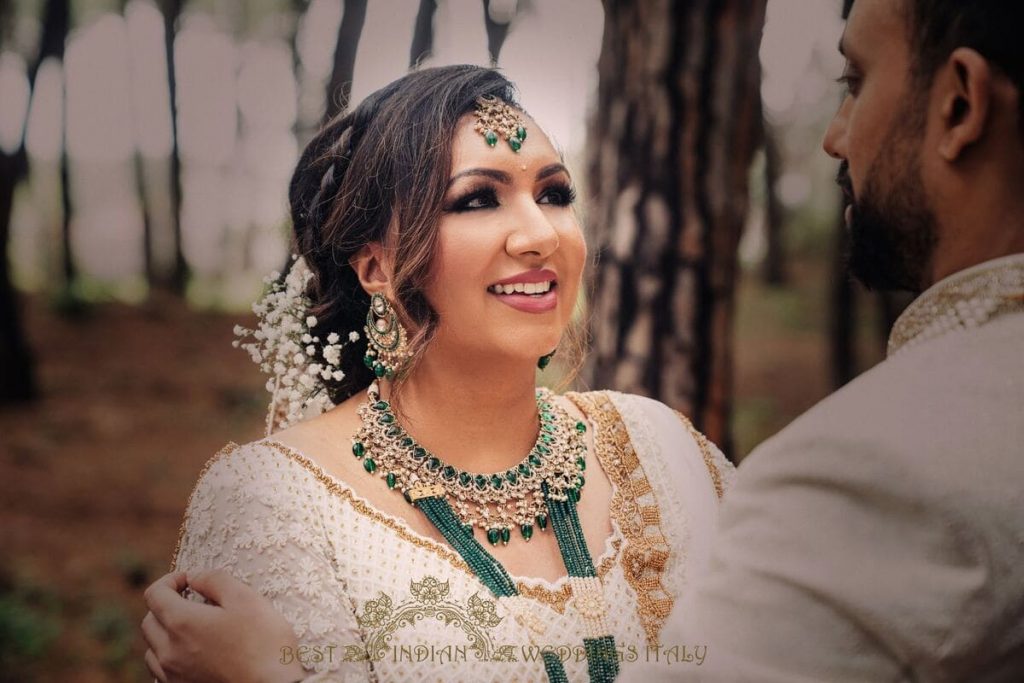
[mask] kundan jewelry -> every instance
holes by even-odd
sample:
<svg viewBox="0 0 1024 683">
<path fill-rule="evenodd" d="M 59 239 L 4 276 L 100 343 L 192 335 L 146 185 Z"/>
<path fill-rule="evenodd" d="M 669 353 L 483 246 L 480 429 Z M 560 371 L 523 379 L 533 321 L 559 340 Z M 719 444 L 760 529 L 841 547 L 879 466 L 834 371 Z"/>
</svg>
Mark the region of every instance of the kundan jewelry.
<svg viewBox="0 0 1024 683">
<path fill-rule="evenodd" d="M 482 96 L 477 99 L 475 113 L 477 121 L 474 127 L 477 132 L 481 133 L 489 146 L 494 147 L 500 138 L 504 138 L 514 152 L 518 152 L 527 136 L 525 122 L 518 110 L 497 97 L 493 96 Z"/>
<path fill-rule="evenodd" d="M 377 378 L 393 379 L 411 357 L 406 330 L 401 324 L 396 313 L 384 295 L 380 293 L 371 294 L 371 300 L 364 329 L 368 343 L 364 362 L 368 368 L 372 369 Z"/>
<path fill-rule="evenodd" d="M 471 531 L 477 527 L 492 545 L 510 543 L 513 528 L 528 542 L 536 529 L 544 530 L 548 526 L 549 515 L 542 486 L 547 485 L 550 499 L 578 501 L 585 481 L 585 424 L 574 419 L 554 404 L 550 390 L 538 389 L 536 398 L 540 417 L 540 428 L 537 440 L 527 456 L 516 465 L 501 472 L 485 474 L 467 472 L 449 464 L 417 443 L 398 422 L 388 403 L 380 398 L 378 387 L 374 383 L 368 391 L 368 401 L 357 409 L 363 425 L 353 440 L 352 454 L 361 460 L 367 472 L 381 476 L 389 488 L 401 490 L 411 504 L 414 489 L 427 489 L 449 499 L 462 525 Z"/>
<path fill-rule="evenodd" d="M 402 428 L 374 382 L 368 391 L 368 401 L 357 409 L 364 426 L 353 440 L 352 451 L 369 473 L 383 476 L 389 488 L 401 487 L 407 502 L 420 509 L 463 559 L 472 572 L 531 633 L 543 633 L 511 576 L 474 536 L 474 526 L 484 527 L 490 544 L 509 543 L 512 524 L 519 522 L 522 536 L 527 542 L 533 534 L 533 521 L 542 530 L 551 525 L 568 575 L 575 609 L 584 623 L 583 643 L 591 683 L 611 683 L 619 673 L 618 652 L 607 619 L 609 608 L 588 548 L 576 508 L 583 483 L 586 424 L 575 421 L 554 403 L 550 390 L 537 389 L 540 435 L 527 459 L 502 473 L 473 475 L 447 464 L 418 444 Z M 546 648 L 541 653 L 549 682 L 568 683 L 564 665 L 556 652 Z"/>
</svg>

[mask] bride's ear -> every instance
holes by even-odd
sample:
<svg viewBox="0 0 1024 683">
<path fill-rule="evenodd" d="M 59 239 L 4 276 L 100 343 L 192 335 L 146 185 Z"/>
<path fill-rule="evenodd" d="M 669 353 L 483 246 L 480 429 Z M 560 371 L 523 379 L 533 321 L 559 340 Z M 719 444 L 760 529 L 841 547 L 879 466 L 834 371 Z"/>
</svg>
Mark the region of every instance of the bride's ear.
<svg viewBox="0 0 1024 683">
<path fill-rule="evenodd" d="M 364 291 L 371 294 L 381 292 L 391 299 L 391 262 L 382 244 L 378 242 L 370 242 L 363 247 L 354 255 L 350 258 L 349 263 L 355 272 Z"/>
</svg>

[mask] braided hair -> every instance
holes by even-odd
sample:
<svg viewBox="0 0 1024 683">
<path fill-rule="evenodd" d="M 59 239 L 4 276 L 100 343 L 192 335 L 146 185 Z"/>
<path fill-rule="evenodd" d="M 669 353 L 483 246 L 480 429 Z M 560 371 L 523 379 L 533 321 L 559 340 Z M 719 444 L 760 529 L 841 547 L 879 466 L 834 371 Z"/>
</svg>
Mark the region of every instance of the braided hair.
<svg viewBox="0 0 1024 683">
<path fill-rule="evenodd" d="M 413 332 L 410 339 L 414 360 L 433 336 L 439 318 L 423 294 L 437 248 L 437 231 L 450 171 L 453 140 L 459 119 L 474 108 L 478 96 L 495 96 L 518 108 L 513 84 L 495 70 L 466 65 L 425 69 L 411 73 L 371 94 L 351 112 L 343 112 L 325 125 L 304 149 L 288 188 L 293 230 L 293 250 L 304 258 L 313 275 L 308 293 L 317 322 L 314 333 L 322 339 L 334 331 L 344 338 L 353 330 L 362 331 L 370 301 L 349 261 L 358 251 L 371 242 L 380 242 L 393 256 L 394 307 L 402 323 Z M 366 350 L 365 334 L 341 356 L 342 380 L 324 380 L 329 397 L 335 405 L 367 387 L 375 377 L 361 362 Z"/>
</svg>

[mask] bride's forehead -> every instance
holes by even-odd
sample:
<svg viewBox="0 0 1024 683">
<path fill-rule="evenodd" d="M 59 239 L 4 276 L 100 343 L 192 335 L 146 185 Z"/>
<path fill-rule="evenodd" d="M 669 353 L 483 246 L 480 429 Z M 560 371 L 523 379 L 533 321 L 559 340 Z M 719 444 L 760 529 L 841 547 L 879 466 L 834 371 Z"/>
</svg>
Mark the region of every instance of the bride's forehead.
<svg viewBox="0 0 1024 683">
<path fill-rule="evenodd" d="M 522 114 L 528 135 L 519 151 L 515 153 L 505 140 L 501 140 L 493 147 L 488 145 L 482 133 L 474 129 L 477 119 L 471 112 L 461 118 L 453 138 L 452 157 L 452 175 L 463 169 L 474 167 L 502 167 L 519 168 L 523 166 L 545 165 L 562 160 L 560 156 L 543 130 L 528 115 Z"/>
</svg>

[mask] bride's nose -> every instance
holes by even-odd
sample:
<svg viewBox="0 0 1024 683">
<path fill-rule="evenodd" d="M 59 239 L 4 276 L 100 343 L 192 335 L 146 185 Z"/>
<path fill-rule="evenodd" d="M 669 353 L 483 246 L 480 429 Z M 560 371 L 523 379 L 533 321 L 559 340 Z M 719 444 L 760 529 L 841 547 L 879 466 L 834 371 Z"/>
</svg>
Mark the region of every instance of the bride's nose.
<svg viewBox="0 0 1024 683">
<path fill-rule="evenodd" d="M 515 223 L 506 240 L 506 250 L 508 254 L 515 257 L 522 256 L 538 256 L 542 258 L 546 258 L 556 251 L 559 245 L 559 238 L 557 230 L 540 206 L 531 200 L 516 216 Z"/>
</svg>

